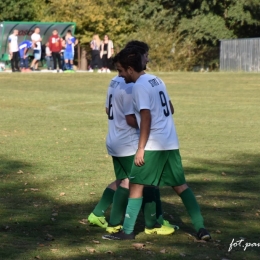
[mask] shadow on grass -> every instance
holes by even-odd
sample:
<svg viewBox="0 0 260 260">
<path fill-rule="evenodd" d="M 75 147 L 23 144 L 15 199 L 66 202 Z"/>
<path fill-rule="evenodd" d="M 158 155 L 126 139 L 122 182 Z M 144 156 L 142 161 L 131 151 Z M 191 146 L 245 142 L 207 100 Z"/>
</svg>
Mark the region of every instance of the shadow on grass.
<svg viewBox="0 0 260 260">
<path fill-rule="evenodd" d="M 206 250 L 210 250 L 210 259 L 220 259 L 224 257 L 234 259 L 258 259 L 259 253 L 259 248 L 251 248 L 245 253 L 239 246 L 227 255 L 227 250 L 232 239 L 238 240 L 242 237 L 253 243 L 260 243 L 259 221 L 260 207 L 259 203 L 260 163 L 259 156 L 244 154 L 225 162 L 193 159 L 201 167 L 191 168 L 185 167 L 188 183 L 196 195 L 200 194 L 198 198 L 206 224 L 213 236 L 213 242 L 207 243 L 194 243 L 192 238 L 188 237 L 184 232 L 195 234 L 191 225 L 184 207 L 178 197 L 173 193 L 172 189 L 167 187 L 161 189 L 165 218 L 181 226 L 181 230 L 175 234 L 173 238 L 148 236 L 141 234 L 137 236 L 137 242 L 145 243 L 149 241 L 153 243 L 151 251 L 147 243 L 147 250 L 133 250 L 131 241 L 118 242 L 112 241 L 102 241 L 101 237 L 105 232 L 99 228 L 91 227 L 82 222 L 93 209 L 97 201 L 93 202 L 75 203 L 67 202 L 65 198 L 55 198 L 48 196 L 48 190 L 52 189 L 50 180 L 37 181 L 26 184 L 26 175 L 32 177 L 34 166 L 22 161 L 11 160 L 0 156 L 0 168 L 1 188 L 0 192 L 1 220 L 2 225 L 0 233 L 1 239 L 1 259 L 62 259 L 67 260 L 90 259 L 141 259 L 149 257 L 156 259 L 174 259 L 184 258 L 179 253 L 185 250 L 186 259 L 201 259 L 207 256 Z M 141 214 L 138 219 L 136 228 L 137 232 L 141 232 L 143 228 L 143 218 Z M 86 248 L 95 248 L 96 253 L 90 254 Z M 188 178 L 193 176 L 194 170 L 198 176 L 195 181 Z M 168 253 L 164 254 L 160 253 L 162 248 L 167 248 Z M 99 245 L 92 241 L 100 241 Z"/>
</svg>

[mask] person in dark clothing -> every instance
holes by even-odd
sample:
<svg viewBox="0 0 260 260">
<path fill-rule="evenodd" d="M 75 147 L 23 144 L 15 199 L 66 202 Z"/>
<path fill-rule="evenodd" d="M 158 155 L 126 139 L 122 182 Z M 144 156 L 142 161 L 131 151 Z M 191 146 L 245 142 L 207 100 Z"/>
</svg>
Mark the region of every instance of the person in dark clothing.
<svg viewBox="0 0 260 260">
<path fill-rule="evenodd" d="M 53 64 L 53 72 L 63 72 L 62 68 L 61 59 L 60 53 L 62 49 L 62 38 L 58 35 L 58 31 L 55 29 L 54 29 L 52 34 L 49 39 L 49 47 L 52 54 Z M 58 71 L 57 67 L 57 62 L 58 60 L 59 69 Z"/>
</svg>

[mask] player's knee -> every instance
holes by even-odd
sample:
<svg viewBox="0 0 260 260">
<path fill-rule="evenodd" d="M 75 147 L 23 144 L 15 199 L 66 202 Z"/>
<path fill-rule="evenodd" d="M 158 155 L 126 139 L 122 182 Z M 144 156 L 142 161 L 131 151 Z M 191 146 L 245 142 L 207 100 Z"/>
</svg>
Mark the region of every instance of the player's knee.
<svg viewBox="0 0 260 260">
<path fill-rule="evenodd" d="M 121 182 L 121 180 L 115 180 L 115 181 L 111 183 L 106 187 L 112 189 L 113 190 L 117 190 L 117 189 Z"/>
<path fill-rule="evenodd" d="M 188 188 L 188 186 L 185 182 L 185 184 L 178 186 L 174 186 L 173 188 L 175 192 L 179 195 Z"/>
<path fill-rule="evenodd" d="M 121 181 L 120 186 L 124 188 L 130 189 L 129 188 L 129 179 L 127 178 L 122 180 Z"/>
</svg>

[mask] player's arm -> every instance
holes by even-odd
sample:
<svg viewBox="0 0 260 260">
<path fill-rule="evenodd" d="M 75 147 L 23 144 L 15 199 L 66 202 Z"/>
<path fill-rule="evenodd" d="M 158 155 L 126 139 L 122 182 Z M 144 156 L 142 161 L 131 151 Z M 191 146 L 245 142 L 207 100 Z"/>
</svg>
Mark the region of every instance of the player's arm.
<svg viewBox="0 0 260 260">
<path fill-rule="evenodd" d="M 9 51 L 10 56 L 12 54 L 11 49 L 11 39 L 9 39 L 9 45 L 8 43 Z"/>
<path fill-rule="evenodd" d="M 140 166 L 141 166 L 145 163 L 144 160 L 144 151 L 147 141 L 149 137 L 151 124 L 151 117 L 150 110 L 148 109 L 142 109 L 140 112 L 141 121 L 140 122 L 140 134 L 138 146 L 138 149 L 136 153 L 134 161 L 135 165 Z"/>
<path fill-rule="evenodd" d="M 169 101 L 169 105 L 171 110 L 171 113 L 174 114 L 174 108 L 171 101 Z"/>
<path fill-rule="evenodd" d="M 76 39 L 74 45 L 75 47 L 78 43 L 78 39 Z"/>
<path fill-rule="evenodd" d="M 107 106 L 105 110 L 107 115 L 108 115 L 109 109 L 108 110 Z"/>
<path fill-rule="evenodd" d="M 125 115 L 125 118 L 128 125 L 134 128 L 139 128 L 137 122 L 136 118 L 134 114 L 129 114 L 131 115 Z"/>
</svg>

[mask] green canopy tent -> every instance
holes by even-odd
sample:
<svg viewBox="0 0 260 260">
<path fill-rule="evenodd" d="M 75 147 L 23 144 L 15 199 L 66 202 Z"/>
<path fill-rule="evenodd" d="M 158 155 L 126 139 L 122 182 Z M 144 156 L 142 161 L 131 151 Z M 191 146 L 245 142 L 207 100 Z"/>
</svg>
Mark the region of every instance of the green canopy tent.
<svg viewBox="0 0 260 260">
<path fill-rule="evenodd" d="M 39 27 L 40 28 L 40 32 L 42 39 L 42 44 L 45 44 L 48 40 L 49 36 L 51 35 L 53 30 L 56 29 L 58 30 L 60 36 L 63 37 L 66 33 L 67 30 L 71 30 L 74 35 L 76 24 L 72 22 L 59 23 L 53 22 L 33 22 L 3 21 L 5 22 L 0 22 L 0 60 L 4 61 L 8 60 L 8 38 L 10 34 L 12 34 L 13 30 L 16 29 L 19 31 L 18 38 L 18 43 L 19 43 L 25 40 L 30 40 L 31 36 L 34 31 L 35 27 Z"/>
</svg>

